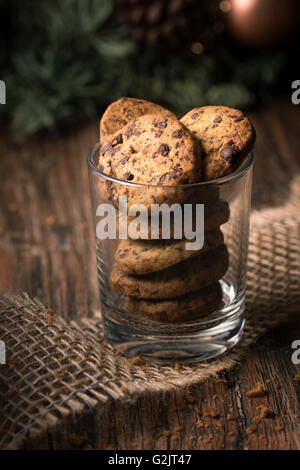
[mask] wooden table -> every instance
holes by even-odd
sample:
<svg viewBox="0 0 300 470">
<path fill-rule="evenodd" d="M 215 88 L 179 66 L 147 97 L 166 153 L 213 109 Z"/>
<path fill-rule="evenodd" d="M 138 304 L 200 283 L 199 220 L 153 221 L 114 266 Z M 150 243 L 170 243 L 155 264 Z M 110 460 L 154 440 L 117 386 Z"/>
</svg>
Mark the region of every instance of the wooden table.
<svg viewBox="0 0 300 470">
<path fill-rule="evenodd" d="M 19 147 L 11 143 L 5 130 L 0 135 L 0 172 L 1 176 L 0 199 L 1 204 L 0 223 L 0 289 L 21 289 L 39 297 L 67 319 L 92 314 L 99 306 L 86 160 L 87 152 L 97 140 L 97 122 L 69 134 L 50 138 L 40 138 Z M 141 449 L 300 449 L 300 383 L 293 380 L 297 371 L 291 360 L 291 341 L 300 338 L 300 326 L 295 317 L 290 323 L 271 332 L 251 348 L 239 367 L 219 380 L 210 380 L 192 389 L 195 403 L 188 403 L 179 391 L 154 396 L 151 402 L 141 399 L 139 403 L 107 407 L 106 414 L 111 425 L 98 440 L 98 448 Z M 291 179 L 300 169 L 299 137 L 300 133 L 300 107 L 294 106 L 287 98 L 278 98 L 270 105 L 251 113 L 258 133 L 254 178 L 253 205 L 259 207 L 283 203 Z M 258 425 L 256 433 L 249 433 L 258 405 L 268 405 L 274 412 L 276 417 L 264 420 Z M 203 426 L 198 421 L 198 408 L 200 401 L 217 408 L 222 416 L 218 421 L 211 418 L 203 418 Z M 264 383 L 268 390 L 268 397 L 252 400 L 246 397 L 246 392 L 258 383 Z M 234 415 L 232 420 L 224 419 L 228 413 Z"/>
</svg>

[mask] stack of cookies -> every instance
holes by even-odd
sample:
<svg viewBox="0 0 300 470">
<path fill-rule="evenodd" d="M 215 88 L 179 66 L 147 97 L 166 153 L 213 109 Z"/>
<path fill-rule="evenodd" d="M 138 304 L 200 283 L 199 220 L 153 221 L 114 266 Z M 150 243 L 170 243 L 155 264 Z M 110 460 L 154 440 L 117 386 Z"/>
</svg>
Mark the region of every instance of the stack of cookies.
<svg viewBox="0 0 300 470">
<path fill-rule="evenodd" d="M 178 238 L 171 223 L 169 240 L 164 238 L 159 220 L 157 233 L 153 236 L 150 222 L 146 231 L 137 237 L 122 239 L 116 250 L 110 276 L 111 289 L 125 297 L 125 308 L 130 312 L 156 321 L 169 322 L 181 322 L 192 321 L 215 311 L 222 305 L 222 290 L 219 281 L 228 269 L 229 255 L 220 226 L 228 221 L 230 214 L 228 204 L 220 199 L 218 189 L 216 185 L 190 186 L 192 184 L 219 178 L 234 172 L 252 148 L 255 140 L 255 131 L 249 120 L 241 111 L 221 106 L 208 106 L 192 110 L 180 120 L 171 112 L 156 104 L 131 98 L 122 98 L 108 106 L 100 122 L 100 141 L 101 145 L 98 168 L 105 174 L 114 178 L 101 186 L 101 196 L 103 200 L 111 203 L 122 213 L 119 196 L 127 196 L 128 209 L 133 205 L 142 204 L 149 216 L 153 204 L 193 204 L 204 204 L 204 243 L 201 249 L 187 249 L 185 236 Z M 115 179 L 125 181 L 131 184 L 116 183 Z M 131 219 L 124 217 L 125 225 Z M 192 226 L 195 217 L 193 211 Z"/>
</svg>

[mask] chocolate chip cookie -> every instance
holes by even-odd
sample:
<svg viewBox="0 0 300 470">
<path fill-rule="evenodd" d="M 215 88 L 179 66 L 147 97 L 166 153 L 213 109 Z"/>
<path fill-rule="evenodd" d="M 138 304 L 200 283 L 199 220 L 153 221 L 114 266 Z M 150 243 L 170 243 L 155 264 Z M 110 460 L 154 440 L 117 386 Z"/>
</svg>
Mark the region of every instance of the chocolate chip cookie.
<svg viewBox="0 0 300 470">
<path fill-rule="evenodd" d="M 177 118 L 173 113 L 159 105 L 145 100 L 126 97 L 122 97 L 108 106 L 100 121 L 100 141 L 101 145 L 104 145 L 110 141 L 115 133 L 120 130 L 131 121 L 143 115 L 152 114 L 159 114 L 164 117 Z"/>
<path fill-rule="evenodd" d="M 196 291 L 173 299 L 157 300 L 146 300 L 129 297 L 125 299 L 125 308 L 132 313 L 154 321 L 173 323 L 180 323 L 193 321 L 210 314 L 221 307 L 222 303 L 222 289 L 219 283 L 217 282 Z"/>
<path fill-rule="evenodd" d="M 203 180 L 210 180 L 222 177 L 235 171 L 248 153 L 252 150 L 256 138 L 255 130 L 249 119 L 239 110 L 223 106 L 204 106 L 206 107 L 196 108 L 186 114 L 181 120 L 192 133 L 193 133 L 200 143 L 203 157 Z"/>
<path fill-rule="evenodd" d="M 115 261 L 121 271 L 127 274 L 134 274 L 141 275 L 163 270 L 164 269 L 205 252 L 215 249 L 223 244 L 224 238 L 222 233 L 219 229 L 205 234 L 203 247 L 201 249 L 187 250 L 186 245 L 187 240 L 146 241 L 125 239 L 121 241 L 115 253 Z"/>
<path fill-rule="evenodd" d="M 141 116 L 126 125 L 105 145 L 101 148 L 98 167 L 106 175 L 131 183 L 132 185 L 121 185 L 108 180 L 110 199 L 118 208 L 118 201 L 120 196 L 127 196 L 129 205 L 141 203 L 148 207 L 155 203 L 165 203 L 179 202 L 182 197 L 181 192 L 178 188 L 171 188 L 180 185 L 185 185 L 199 181 L 202 171 L 201 157 L 199 159 L 199 144 L 185 126 L 176 119 L 157 114 Z M 135 183 L 145 185 L 144 187 L 136 187 Z M 160 186 L 169 186 L 170 188 L 162 190 Z"/>
<path fill-rule="evenodd" d="M 163 299 L 176 297 L 198 290 L 207 285 L 211 284 L 220 279 L 226 272 L 228 268 L 228 252 L 226 246 L 223 245 L 215 250 L 207 252 L 160 271 L 140 276 L 126 274 L 121 271 L 118 265 L 114 262 L 110 277 L 111 288 L 116 292 L 121 294 L 138 298 L 149 299 Z"/>
</svg>

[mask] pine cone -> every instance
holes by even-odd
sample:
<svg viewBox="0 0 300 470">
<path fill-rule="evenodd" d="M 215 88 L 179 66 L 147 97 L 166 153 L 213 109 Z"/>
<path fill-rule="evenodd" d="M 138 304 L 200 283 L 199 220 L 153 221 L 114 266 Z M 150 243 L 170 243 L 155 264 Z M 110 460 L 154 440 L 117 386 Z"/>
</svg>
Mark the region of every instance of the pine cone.
<svg viewBox="0 0 300 470">
<path fill-rule="evenodd" d="M 215 34 L 214 29 L 214 24 L 221 14 L 219 9 L 217 0 L 182 0 L 153 0 L 150 2 L 146 0 L 116 0 L 116 10 L 121 20 L 131 25 L 133 39 L 137 42 L 161 46 L 184 45 L 192 41 L 198 41 L 205 42 Z"/>
</svg>

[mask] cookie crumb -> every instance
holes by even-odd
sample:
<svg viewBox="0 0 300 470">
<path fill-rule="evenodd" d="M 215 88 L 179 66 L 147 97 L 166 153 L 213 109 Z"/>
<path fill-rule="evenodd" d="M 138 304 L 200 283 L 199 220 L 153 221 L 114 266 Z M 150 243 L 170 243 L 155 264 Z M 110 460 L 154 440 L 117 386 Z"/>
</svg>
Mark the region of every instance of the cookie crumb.
<svg viewBox="0 0 300 470">
<path fill-rule="evenodd" d="M 134 357 L 129 359 L 128 362 L 133 365 L 141 365 L 142 361 L 140 356 L 136 356 Z"/>
<path fill-rule="evenodd" d="M 256 410 L 259 414 L 253 418 L 254 423 L 256 424 L 260 423 L 263 419 L 269 418 L 273 418 L 275 417 L 275 413 L 268 407 L 263 405 L 256 407 Z"/>
<path fill-rule="evenodd" d="M 245 393 L 248 398 L 252 398 L 263 397 L 267 394 L 266 390 L 262 384 L 258 384 L 255 388 Z"/>
<path fill-rule="evenodd" d="M 211 418 L 216 419 L 220 417 L 220 414 L 217 409 L 212 407 L 208 406 L 205 405 L 203 408 L 203 415 L 206 417 L 213 417 Z"/>
<path fill-rule="evenodd" d="M 294 378 L 295 381 L 300 382 L 300 373 L 297 373 Z"/>
<path fill-rule="evenodd" d="M 262 405 L 261 405 L 256 408 L 256 409 L 260 414 L 263 418 L 272 418 L 276 415 L 275 414 L 269 407 Z"/>
<path fill-rule="evenodd" d="M 214 422 L 214 428 L 218 430 L 222 429 L 223 428 L 222 424 L 218 421 Z"/>
<path fill-rule="evenodd" d="M 174 366 L 174 370 L 180 370 L 181 369 L 181 365 L 178 363 L 177 362 Z"/>
<path fill-rule="evenodd" d="M 246 428 L 246 435 L 250 435 L 255 433 L 256 431 L 256 427 L 254 425 L 250 425 L 250 426 Z"/>
<path fill-rule="evenodd" d="M 203 428 L 204 427 L 204 423 L 200 420 L 199 419 L 196 423 L 196 426 L 199 428 Z"/>
<path fill-rule="evenodd" d="M 279 431 L 283 431 L 284 429 L 285 428 L 281 425 L 277 425 L 275 428 L 275 430 L 279 432 Z"/>
</svg>

